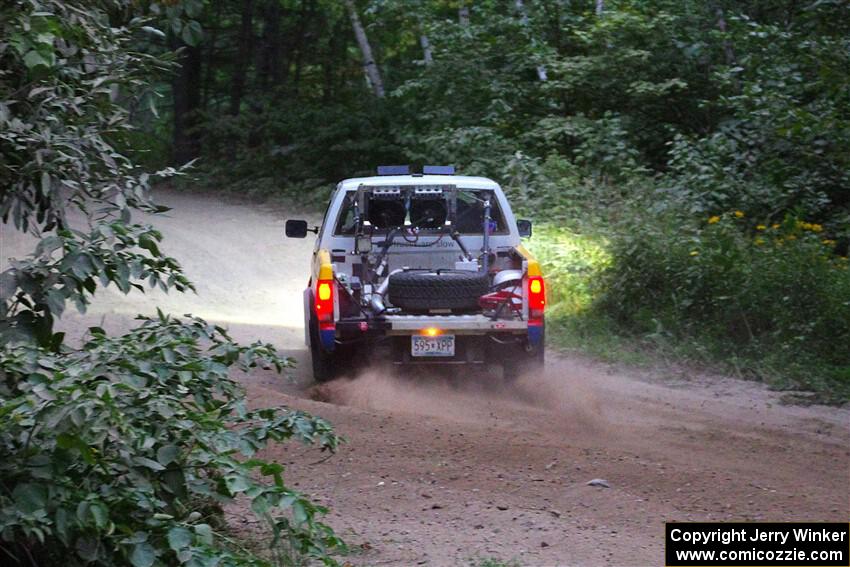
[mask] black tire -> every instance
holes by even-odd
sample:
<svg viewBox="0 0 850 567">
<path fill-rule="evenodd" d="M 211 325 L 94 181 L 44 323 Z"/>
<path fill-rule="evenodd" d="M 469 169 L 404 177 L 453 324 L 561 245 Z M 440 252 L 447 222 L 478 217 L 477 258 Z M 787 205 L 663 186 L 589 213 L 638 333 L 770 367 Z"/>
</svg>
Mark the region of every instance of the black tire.
<svg viewBox="0 0 850 567">
<path fill-rule="evenodd" d="M 505 383 L 511 383 L 517 380 L 521 375 L 539 372 L 543 370 L 545 363 L 545 337 L 541 335 L 541 342 L 536 346 L 531 346 L 524 340 L 519 343 L 511 350 L 500 350 L 503 358 L 503 378 Z"/>
<path fill-rule="evenodd" d="M 489 277 L 486 273 L 456 270 L 411 271 L 395 273 L 389 279 L 388 293 L 390 304 L 409 311 L 425 311 L 433 309 L 475 310 L 479 308 L 479 298 L 489 292 Z"/>
<path fill-rule="evenodd" d="M 318 325 L 314 318 L 310 318 L 310 350 L 313 374 L 314 381 L 320 383 L 329 381 L 335 378 L 338 373 L 338 367 L 334 353 L 328 352 L 322 348 L 318 330 Z"/>
</svg>

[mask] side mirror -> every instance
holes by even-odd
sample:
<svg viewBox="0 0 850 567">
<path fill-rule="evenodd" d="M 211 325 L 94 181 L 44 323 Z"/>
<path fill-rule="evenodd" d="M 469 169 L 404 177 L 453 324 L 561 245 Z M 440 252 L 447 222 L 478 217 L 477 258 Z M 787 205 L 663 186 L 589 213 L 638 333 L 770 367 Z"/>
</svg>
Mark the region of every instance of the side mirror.
<svg viewBox="0 0 850 567">
<path fill-rule="evenodd" d="M 522 237 L 532 237 L 532 222 L 529 220 L 519 219 L 516 221 L 519 234 Z"/>
<path fill-rule="evenodd" d="M 291 219 L 286 221 L 285 226 L 285 233 L 288 238 L 305 238 L 309 229 L 307 221 Z"/>
</svg>

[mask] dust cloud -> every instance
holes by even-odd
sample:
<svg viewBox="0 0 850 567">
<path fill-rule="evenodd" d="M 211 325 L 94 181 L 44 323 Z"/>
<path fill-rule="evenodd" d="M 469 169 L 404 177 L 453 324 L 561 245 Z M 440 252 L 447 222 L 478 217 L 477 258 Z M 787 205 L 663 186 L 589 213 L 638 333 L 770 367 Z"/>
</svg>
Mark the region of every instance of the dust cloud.
<svg viewBox="0 0 850 567">
<path fill-rule="evenodd" d="M 314 387 L 308 394 L 314 400 L 376 412 L 427 416 L 467 424 L 517 426 L 525 425 L 523 417 L 530 411 L 544 415 L 551 428 L 575 434 L 603 433 L 609 430 L 599 395 L 594 389 L 593 376 L 583 369 L 562 360 L 555 360 L 548 363 L 542 372 L 524 374 L 511 381 L 504 379 L 491 369 L 476 369 L 460 366 L 421 368 L 398 367 L 391 365 L 374 366 L 357 371 L 346 377 Z"/>
</svg>

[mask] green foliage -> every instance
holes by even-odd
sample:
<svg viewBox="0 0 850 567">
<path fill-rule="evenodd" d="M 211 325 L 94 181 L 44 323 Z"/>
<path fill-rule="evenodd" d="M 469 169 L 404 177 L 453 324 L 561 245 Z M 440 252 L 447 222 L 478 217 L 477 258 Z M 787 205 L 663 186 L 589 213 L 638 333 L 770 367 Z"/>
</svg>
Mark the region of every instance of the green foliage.
<svg viewBox="0 0 850 567">
<path fill-rule="evenodd" d="M 248 498 L 252 509 L 272 528 L 271 550 L 290 558 L 314 557 L 333 565 L 328 552 L 343 547 L 330 528 L 316 519 L 326 511 L 283 484 L 284 466 L 257 458 L 256 453 L 270 443 L 296 439 L 333 452 L 339 441 L 325 421 L 300 412 L 277 408 L 248 411 L 241 386 L 229 374 L 230 367 L 244 371 L 259 365 L 289 366 L 292 360 L 279 358 L 270 344 L 235 345 L 222 329 L 195 318 L 185 322 L 160 314 L 159 319 L 145 319 L 128 334 L 114 338 L 93 327 L 81 349 L 55 352 L 24 344 L 4 347 L 0 361 L 0 484 L 0 543 L 6 554 L 25 562 L 148 566 L 180 563 L 188 565 L 266 565 L 270 564 L 231 543 L 216 525 L 215 507 L 238 498 Z"/>
<path fill-rule="evenodd" d="M 715 79 L 724 94 L 712 103 L 725 110 L 726 118 L 713 133 L 698 138 L 679 135 L 671 141 L 669 187 L 681 201 L 688 201 L 693 212 L 701 212 L 734 207 L 777 221 L 792 211 L 823 222 L 827 228 L 846 236 L 850 222 L 850 203 L 846 189 L 850 183 L 850 81 L 846 72 L 838 71 L 849 65 L 846 34 L 815 33 L 813 27 L 842 11 L 836 6 L 824 4 L 805 13 L 801 22 L 792 29 L 773 23 L 758 23 L 744 16 L 735 19 L 733 33 L 735 44 L 742 56 L 739 66 L 716 72 Z"/>
<path fill-rule="evenodd" d="M 132 51 L 131 43 L 149 47 L 146 37 L 159 34 L 138 17 L 133 4 L 119 0 L 101 2 L 11 1 L 0 6 L 0 188 L 0 211 L 5 229 L 27 231 L 40 238 L 33 255 L 13 262 L 0 275 L 0 554 L 22 564 L 121 565 L 270 565 L 226 537 L 218 524 L 218 505 L 243 497 L 272 530 L 271 554 L 277 563 L 297 564 L 310 559 L 334 565 L 330 552 L 344 548 L 341 541 L 317 518 L 326 511 L 284 484 L 282 466 L 255 457 L 269 443 L 297 439 L 333 451 L 339 441 L 326 422 L 299 412 L 275 408 L 248 411 L 242 389 L 228 371 L 270 364 L 280 370 L 294 361 L 278 357 L 271 345 L 238 346 L 221 329 L 197 319 L 183 322 L 161 314 L 118 338 L 93 327 L 81 348 L 72 348 L 52 326 L 71 301 L 83 312 L 98 288 L 114 285 L 124 293 L 149 286 L 182 291 L 194 289 L 176 261 L 160 251 L 161 235 L 153 227 L 132 222 L 131 211 L 163 212 L 148 196 L 151 179 L 177 174 L 169 167 L 153 176 L 139 171 L 130 153 L 139 141 L 131 136 L 130 110 L 151 99 L 147 87 L 151 74 L 169 67 L 166 57 Z M 171 5 L 173 18 L 195 17 L 204 4 L 187 1 Z M 185 42 L 195 41 L 196 28 L 188 21 L 179 31 Z"/>
<path fill-rule="evenodd" d="M 846 352 L 834 346 L 850 339 L 850 274 L 846 257 L 834 254 L 835 240 L 824 237 L 823 226 L 790 218 L 772 225 L 749 221 L 742 211 L 692 220 L 688 215 L 656 214 L 638 210 L 627 215 L 612 235 L 608 263 L 595 278 L 598 292 L 592 306 L 599 316 L 610 317 L 614 326 L 654 341 L 695 345 L 689 354 L 704 361 L 733 363 L 735 372 L 764 379 L 778 386 L 798 386 L 828 391 L 836 399 L 846 399 L 850 393 L 850 385 L 845 378 L 850 361 Z M 555 265 L 556 279 L 568 269 L 563 265 Z"/>
<path fill-rule="evenodd" d="M 0 322 L 0 343 L 26 341 L 34 341 L 44 346 L 55 346 L 57 338 L 52 333 L 53 319 L 62 315 L 67 302 L 72 301 L 79 311 L 84 313 L 97 287 L 113 284 L 125 294 L 134 289 L 144 292 L 144 286 L 138 282 L 147 282 L 150 287 L 158 287 L 164 291 L 174 287 L 177 291 L 194 290 L 194 287 L 182 273 L 176 260 L 162 254 L 158 245 L 162 235 L 150 226 L 128 225 L 119 221 L 96 224 L 89 233 L 67 230 L 60 230 L 39 242 L 31 258 L 12 261 L 10 268 L 0 274 L 0 304 L 2 311 Z"/>
<path fill-rule="evenodd" d="M 775 224 L 750 219 L 740 210 L 695 219 L 687 212 L 661 214 L 632 204 L 622 207 L 602 235 L 573 228 L 539 226 L 531 245 L 540 258 L 548 281 L 547 324 L 555 344 L 588 352 L 603 359 L 643 364 L 659 355 L 719 366 L 740 376 L 764 380 L 775 387 L 813 389 L 823 401 L 842 402 L 850 398 L 850 360 L 845 349 L 835 348 L 850 338 L 850 271 L 847 257 L 836 253 L 836 241 L 827 235 L 825 227 L 789 216 Z"/>
<path fill-rule="evenodd" d="M 65 204 L 69 203 L 100 216 L 130 207 L 156 210 L 145 196 L 152 176 L 136 173 L 134 164 L 114 145 L 124 131 L 131 129 L 126 107 L 146 93 L 146 81 L 150 74 L 166 69 L 166 63 L 157 58 L 130 50 L 129 45 L 141 22 L 125 27 L 113 27 L 104 11 L 89 9 L 87 2 L 38 1 L 5 3 L 0 21 L 0 36 L 11 39 L 0 43 L 0 153 L 3 157 L 3 166 L 0 170 L 0 218 L 21 230 L 49 230 L 68 227 Z M 168 169 L 158 173 L 157 177 L 169 177 L 175 171 Z M 123 5 L 118 0 L 106 3 L 117 9 Z"/>
</svg>

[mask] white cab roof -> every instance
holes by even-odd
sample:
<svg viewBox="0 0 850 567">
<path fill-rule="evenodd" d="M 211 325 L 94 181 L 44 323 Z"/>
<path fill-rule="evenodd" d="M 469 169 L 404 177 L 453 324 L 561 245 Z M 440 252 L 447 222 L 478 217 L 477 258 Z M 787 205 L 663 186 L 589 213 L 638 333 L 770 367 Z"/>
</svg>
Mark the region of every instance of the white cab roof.
<svg viewBox="0 0 850 567">
<path fill-rule="evenodd" d="M 492 180 L 484 177 L 449 175 L 395 175 L 391 176 L 378 176 L 346 179 L 342 181 L 342 190 L 354 190 L 361 185 L 375 186 L 410 185 L 454 185 L 465 188 L 474 189 L 496 189 L 500 186 Z"/>
</svg>

